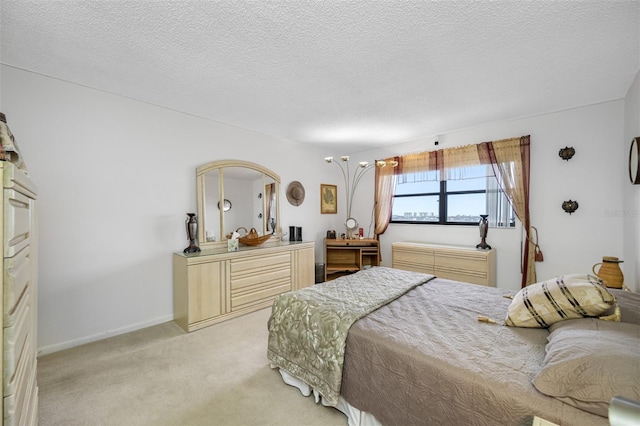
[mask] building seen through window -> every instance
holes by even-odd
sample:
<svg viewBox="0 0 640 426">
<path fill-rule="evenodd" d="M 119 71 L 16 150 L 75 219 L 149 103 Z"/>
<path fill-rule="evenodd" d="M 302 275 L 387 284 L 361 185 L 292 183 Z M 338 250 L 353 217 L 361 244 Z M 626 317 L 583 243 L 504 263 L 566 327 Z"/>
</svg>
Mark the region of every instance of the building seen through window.
<svg viewBox="0 0 640 426">
<path fill-rule="evenodd" d="M 457 225 L 477 225 L 481 214 L 488 214 L 490 226 L 495 227 L 515 227 L 515 215 L 505 195 L 500 189 L 496 178 L 491 171 L 489 166 L 464 167 L 448 174 L 447 179 L 441 179 L 440 173 L 436 171 L 422 175 L 421 181 L 415 182 L 412 176 L 404 176 L 400 178 L 395 191 L 391 223 L 401 223 Z"/>
</svg>

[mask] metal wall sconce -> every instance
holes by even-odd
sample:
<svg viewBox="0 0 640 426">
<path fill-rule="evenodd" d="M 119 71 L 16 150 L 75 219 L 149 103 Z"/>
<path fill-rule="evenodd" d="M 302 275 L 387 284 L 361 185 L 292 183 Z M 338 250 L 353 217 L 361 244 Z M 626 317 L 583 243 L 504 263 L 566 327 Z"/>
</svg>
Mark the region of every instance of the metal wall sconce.
<svg viewBox="0 0 640 426">
<path fill-rule="evenodd" d="M 572 147 L 565 147 L 565 148 L 559 150 L 559 155 L 562 159 L 567 161 L 571 159 L 575 154 L 575 149 Z"/>
<path fill-rule="evenodd" d="M 564 201 L 562 204 L 562 209 L 566 212 L 570 214 L 574 212 L 578 209 L 579 205 L 577 201 L 567 200 L 569 201 Z"/>
</svg>

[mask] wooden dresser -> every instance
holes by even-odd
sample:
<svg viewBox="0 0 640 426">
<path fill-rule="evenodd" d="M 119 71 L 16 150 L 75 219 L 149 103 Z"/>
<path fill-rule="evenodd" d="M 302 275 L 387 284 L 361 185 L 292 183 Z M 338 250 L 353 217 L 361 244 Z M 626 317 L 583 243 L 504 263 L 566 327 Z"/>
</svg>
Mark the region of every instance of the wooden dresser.
<svg viewBox="0 0 640 426">
<path fill-rule="evenodd" d="M 394 268 L 426 273 L 435 275 L 438 277 L 488 286 L 496 286 L 496 249 L 482 250 L 472 247 L 434 244 L 415 242 L 398 242 L 392 244 L 392 264 Z"/>
<path fill-rule="evenodd" d="M 368 266 L 379 266 L 380 259 L 379 248 L 379 241 L 375 239 L 324 239 L 325 281 L 329 281 L 344 275 L 356 272 Z"/>
<path fill-rule="evenodd" d="M 3 403 L 3 426 L 22 425 L 37 425 L 38 388 L 36 379 L 37 361 L 37 274 L 36 259 L 37 255 L 35 206 L 36 190 L 27 175 L 9 162 L 0 162 L 0 172 L 2 176 L 4 198 L 1 211 L 3 225 L 2 229 L 4 248 L 2 259 L 3 273 L 0 279 L 3 291 L 2 318 L 2 329 Z"/>
<path fill-rule="evenodd" d="M 185 331 L 189 332 L 235 317 L 270 306 L 277 295 L 288 291 L 300 289 L 314 284 L 315 277 L 314 262 L 314 242 L 282 242 L 277 245 L 265 247 L 244 247 L 238 252 L 229 252 L 222 250 L 209 250 L 191 254 L 174 253 L 173 260 L 174 304 L 174 319 Z"/>
</svg>

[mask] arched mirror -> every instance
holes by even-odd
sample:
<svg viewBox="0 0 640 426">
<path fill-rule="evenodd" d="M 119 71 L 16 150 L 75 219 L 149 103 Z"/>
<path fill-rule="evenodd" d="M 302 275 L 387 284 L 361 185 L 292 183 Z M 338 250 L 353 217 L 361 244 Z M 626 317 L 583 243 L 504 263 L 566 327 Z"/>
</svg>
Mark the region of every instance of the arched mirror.
<svg viewBox="0 0 640 426">
<path fill-rule="evenodd" d="M 280 177 L 270 170 L 254 163 L 237 160 L 224 160 L 204 164 L 196 169 L 199 227 L 198 232 L 199 245 L 203 248 L 226 245 L 227 235 L 242 227 L 248 230 L 254 227 L 260 235 L 270 234 L 279 236 L 279 220 L 280 210 L 279 203 Z"/>
</svg>

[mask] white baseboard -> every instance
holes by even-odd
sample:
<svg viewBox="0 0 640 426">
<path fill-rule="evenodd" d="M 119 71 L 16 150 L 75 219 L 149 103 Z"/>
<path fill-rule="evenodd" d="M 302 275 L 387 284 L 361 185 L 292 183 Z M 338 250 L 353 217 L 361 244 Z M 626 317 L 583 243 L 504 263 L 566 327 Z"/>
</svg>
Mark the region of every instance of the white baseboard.
<svg viewBox="0 0 640 426">
<path fill-rule="evenodd" d="M 38 349 L 38 356 L 52 353 L 78 346 L 88 343 L 119 335 L 138 330 L 166 322 L 173 321 L 173 315 L 168 315 L 148 321 L 134 324 L 113 330 L 109 330 L 104 332 L 85 337 L 64 342 L 39 348 Z"/>
</svg>

